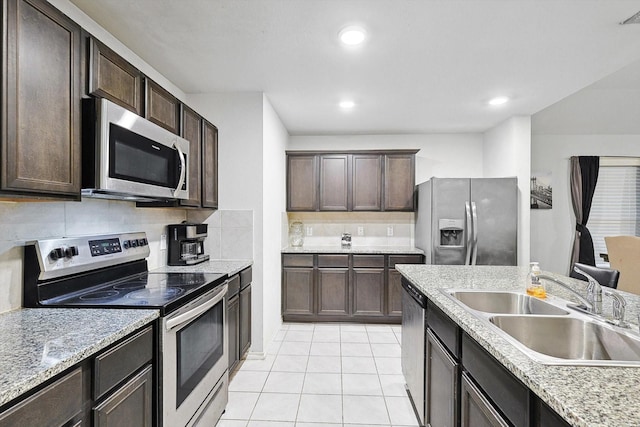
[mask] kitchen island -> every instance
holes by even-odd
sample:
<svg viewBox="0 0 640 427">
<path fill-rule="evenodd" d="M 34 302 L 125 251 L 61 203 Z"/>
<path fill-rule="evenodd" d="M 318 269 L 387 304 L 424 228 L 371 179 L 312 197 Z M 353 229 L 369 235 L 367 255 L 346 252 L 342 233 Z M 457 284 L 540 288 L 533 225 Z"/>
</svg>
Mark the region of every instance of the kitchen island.
<svg viewBox="0 0 640 427">
<path fill-rule="evenodd" d="M 534 393 L 570 425 L 584 427 L 617 426 L 640 426 L 640 368 L 625 367 L 564 366 L 542 364 L 532 360 L 487 324 L 443 293 L 441 289 L 498 290 L 523 292 L 528 268 L 523 267 L 413 265 L 397 265 L 396 269 L 437 307 L 459 326 L 461 330 L 474 340 L 501 365 Z M 638 326 L 636 322 L 640 304 L 640 296 L 621 292 L 627 302 L 627 319 L 637 331 Z M 559 286 L 546 282 L 548 293 L 567 300 L 576 301 L 571 293 Z M 581 294 L 585 293 L 586 283 L 545 272 L 569 284 Z M 604 298 L 603 313 L 610 313 L 612 308 L 610 298 Z"/>
</svg>

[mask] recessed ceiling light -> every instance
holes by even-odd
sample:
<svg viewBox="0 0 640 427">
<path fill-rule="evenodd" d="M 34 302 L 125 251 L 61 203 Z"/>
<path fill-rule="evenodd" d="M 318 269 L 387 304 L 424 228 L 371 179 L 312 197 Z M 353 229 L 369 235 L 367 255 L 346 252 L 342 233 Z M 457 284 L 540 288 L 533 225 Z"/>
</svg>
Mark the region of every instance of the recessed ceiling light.
<svg viewBox="0 0 640 427">
<path fill-rule="evenodd" d="M 351 100 L 344 100 L 339 103 L 340 108 L 344 109 L 346 110 L 351 109 L 355 106 L 355 102 Z"/>
<path fill-rule="evenodd" d="M 504 104 L 508 102 L 509 100 L 509 98 L 505 96 L 501 96 L 493 98 L 492 99 L 488 101 L 488 104 L 492 106 L 496 106 Z"/>
<path fill-rule="evenodd" d="M 340 31 L 339 36 L 340 40 L 346 45 L 353 46 L 361 44 L 365 40 L 366 36 L 366 32 L 363 28 L 355 26 L 350 26 L 345 28 Z"/>
</svg>

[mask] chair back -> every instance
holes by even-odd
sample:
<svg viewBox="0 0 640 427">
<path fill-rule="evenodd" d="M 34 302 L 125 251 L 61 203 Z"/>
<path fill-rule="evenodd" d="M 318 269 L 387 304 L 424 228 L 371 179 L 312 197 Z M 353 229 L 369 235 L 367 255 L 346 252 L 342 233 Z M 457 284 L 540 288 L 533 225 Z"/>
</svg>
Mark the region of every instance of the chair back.
<svg viewBox="0 0 640 427">
<path fill-rule="evenodd" d="M 636 294 L 640 294 L 640 237 L 632 236 L 613 236 L 609 237 L 605 237 L 609 260 L 611 268 L 620 271 L 620 277 L 618 283 L 618 289 Z"/>
<path fill-rule="evenodd" d="M 616 289 L 617 287 L 620 275 L 619 271 L 614 269 L 602 268 L 580 263 L 574 263 L 574 266 L 578 268 L 598 281 L 600 285 Z M 572 268 L 570 273 L 570 277 L 585 281 L 589 280 L 583 275 L 577 272 Z"/>
</svg>

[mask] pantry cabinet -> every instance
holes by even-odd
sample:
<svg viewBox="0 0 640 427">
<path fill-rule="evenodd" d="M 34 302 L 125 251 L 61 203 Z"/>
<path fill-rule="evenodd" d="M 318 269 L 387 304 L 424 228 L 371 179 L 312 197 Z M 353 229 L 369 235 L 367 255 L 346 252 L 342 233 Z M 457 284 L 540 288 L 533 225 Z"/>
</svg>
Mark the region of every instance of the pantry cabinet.
<svg viewBox="0 0 640 427">
<path fill-rule="evenodd" d="M 418 150 L 383 150 L 379 151 L 364 150 L 349 152 L 321 152 L 287 151 L 287 211 L 411 211 L 415 209 L 414 197 L 415 175 L 415 154 Z"/>
<path fill-rule="evenodd" d="M 4 2 L 2 36 L 3 88 L 0 92 L 2 113 L 2 131 L 0 143 L 0 190 L 2 197 L 14 197 L 79 199 L 81 184 L 80 165 L 81 161 L 80 114 L 83 79 L 82 66 L 85 60 L 81 27 L 44 0 L 8 0 Z"/>
<path fill-rule="evenodd" d="M 282 313 L 284 321 L 330 321 L 383 322 L 399 323 L 401 318 L 401 304 L 396 300 L 402 296 L 396 296 L 395 283 L 387 280 L 396 270 L 388 266 L 395 266 L 394 258 L 401 259 L 405 262 L 423 263 L 423 256 L 418 254 L 395 255 L 383 254 L 368 255 L 358 254 L 330 254 L 326 253 L 306 254 L 295 254 L 285 253 L 282 257 Z"/>
</svg>

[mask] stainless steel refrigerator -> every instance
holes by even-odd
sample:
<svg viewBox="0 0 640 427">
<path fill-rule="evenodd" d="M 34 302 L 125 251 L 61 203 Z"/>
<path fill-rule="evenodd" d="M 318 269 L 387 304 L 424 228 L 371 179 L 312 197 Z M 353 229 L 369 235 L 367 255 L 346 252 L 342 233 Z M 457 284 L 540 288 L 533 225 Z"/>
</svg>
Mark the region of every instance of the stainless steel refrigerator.
<svg viewBox="0 0 640 427">
<path fill-rule="evenodd" d="M 432 178 L 418 186 L 418 207 L 415 236 L 416 246 L 425 251 L 427 264 L 468 265 L 517 265 L 517 180 L 514 176 L 507 178 Z"/>
</svg>

